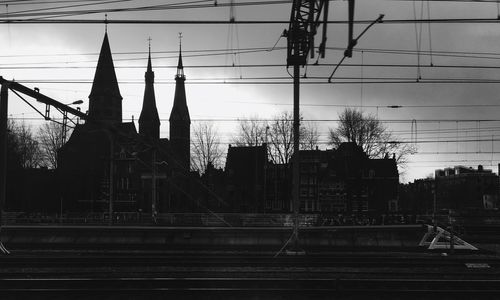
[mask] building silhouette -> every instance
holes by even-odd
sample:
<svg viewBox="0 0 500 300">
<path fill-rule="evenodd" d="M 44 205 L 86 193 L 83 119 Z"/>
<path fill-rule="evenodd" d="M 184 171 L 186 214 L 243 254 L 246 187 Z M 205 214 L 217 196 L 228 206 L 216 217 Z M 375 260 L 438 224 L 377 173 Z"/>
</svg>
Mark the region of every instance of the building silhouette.
<svg viewBox="0 0 500 300">
<path fill-rule="evenodd" d="M 122 99 L 117 81 L 107 33 L 105 33 L 89 99 L 89 120 L 84 124 L 77 125 L 67 143 L 60 149 L 58 170 L 61 198 L 67 211 L 86 212 L 126 211 L 131 212 L 148 212 L 152 213 L 195 210 L 193 206 L 180 198 L 189 191 L 190 129 L 190 120 L 187 106 L 184 83 L 185 79 L 182 63 L 182 53 L 179 51 L 179 63 L 176 78 L 176 89 L 170 121 L 171 135 L 170 140 L 160 137 L 160 120 L 157 108 L 154 87 L 154 76 L 150 46 L 147 62 L 143 103 L 139 120 L 139 132 L 132 121 L 122 122 Z"/>
<path fill-rule="evenodd" d="M 300 212 L 315 214 L 319 213 L 334 214 L 343 213 L 364 214 L 394 211 L 398 210 L 398 194 L 399 174 L 397 168 L 396 159 L 387 157 L 380 159 L 373 159 L 368 157 L 361 148 L 354 143 L 343 143 L 337 149 L 323 150 L 300 150 L 300 183 L 299 190 Z M 290 164 L 274 164 L 269 160 L 266 143 L 259 146 L 229 147 L 224 174 L 226 185 L 219 185 L 223 190 L 216 191 L 217 194 L 223 195 L 232 211 L 250 213 L 290 213 L 292 208 L 291 201 L 291 193 L 292 181 Z M 219 171 L 216 176 L 221 176 Z"/>
<path fill-rule="evenodd" d="M 337 149 L 325 150 L 311 150 L 301 151 L 300 160 L 300 185 L 299 190 L 300 210 L 304 212 L 341 213 L 361 213 L 397 211 L 397 205 L 399 176 L 395 159 L 387 157 L 380 159 L 369 158 L 359 145 L 352 143 L 342 143 Z"/>
<path fill-rule="evenodd" d="M 151 48 L 149 45 L 148 58 L 147 69 L 145 73 L 145 86 L 143 102 L 141 113 L 139 119 L 139 133 L 144 139 L 152 141 L 158 141 L 160 138 L 160 121 L 156 104 L 155 92 L 154 87 L 154 73 L 152 69 L 151 56 Z"/>
<path fill-rule="evenodd" d="M 495 209 L 499 209 L 499 176 L 491 170 L 485 169 L 480 164 L 477 169 L 472 167 L 456 166 L 452 168 L 439 169 L 435 170 L 434 178 L 418 179 L 411 183 L 401 185 L 400 189 L 402 210 L 410 212 L 425 213 L 453 210 L 462 211 L 468 210 Z"/>
<path fill-rule="evenodd" d="M 229 146 L 227 156 L 225 169 L 226 177 L 226 188 L 225 192 L 227 201 L 233 211 L 238 212 L 244 211 L 250 213 L 265 213 L 265 199 L 266 165 L 268 164 L 267 151 L 267 145 L 263 144 L 262 146 L 236 147 Z"/>
<path fill-rule="evenodd" d="M 154 217 L 162 213 L 226 212 L 231 213 L 291 213 L 291 164 L 275 164 L 270 161 L 266 144 L 250 147 L 229 147 L 224 170 L 209 166 L 202 176 L 190 171 L 190 129 L 191 121 L 186 96 L 184 69 L 182 59 L 182 50 L 180 46 L 175 82 L 175 90 L 169 121 L 170 139 L 160 137 L 160 121 L 154 86 L 155 75 L 149 45 L 145 76 L 144 93 L 138 131 L 133 120 L 124 122 L 122 118 L 122 99 L 116 75 L 108 35 L 105 32 L 89 98 L 88 120 L 82 124 L 77 124 L 68 141 L 59 151 L 58 168 L 47 176 L 58 184 L 45 183 L 55 187 L 52 196 L 46 196 L 32 207 L 45 207 L 47 211 L 79 214 L 119 212 L 148 213 Z M 371 159 L 355 143 L 344 143 L 336 149 L 301 151 L 300 170 L 300 212 L 315 214 L 321 213 L 332 214 L 344 213 L 361 214 L 398 210 L 398 175 L 395 158 Z M 23 211 L 32 206 L 25 205 L 10 206 Z M 11 188 L 10 193 L 16 192 Z"/>
<path fill-rule="evenodd" d="M 177 71 L 175 78 L 176 83 L 174 101 L 169 120 L 170 124 L 170 139 L 172 150 L 180 165 L 183 169 L 190 170 L 190 126 L 191 122 L 186 99 L 185 84 L 186 78 L 184 74 L 184 70 L 182 60 L 182 51 L 179 47 L 179 55 Z"/>
</svg>

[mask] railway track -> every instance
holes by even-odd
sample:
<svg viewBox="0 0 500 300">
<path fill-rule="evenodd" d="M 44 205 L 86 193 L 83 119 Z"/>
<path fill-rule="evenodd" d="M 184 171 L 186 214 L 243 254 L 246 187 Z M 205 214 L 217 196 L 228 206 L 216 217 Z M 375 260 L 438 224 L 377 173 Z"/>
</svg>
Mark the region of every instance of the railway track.
<svg viewBox="0 0 500 300">
<path fill-rule="evenodd" d="M 330 299 L 334 295 L 350 298 L 369 294 L 371 299 L 393 297 L 437 298 L 441 299 L 453 296 L 473 298 L 484 297 L 500 298 L 500 259 L 494 256 L 465 254 L 444 257 L 437 253 L 377 253 L 365 254 L 361 253 L 311 254 L 304 256 L 281 256 L 275 258 L 265 255 L 149 254 L 130 254 L 114 255 L 94 254 L 40 253 L 36 255 L 18 254 L 0 257 L 0 299 L 20 299 L 24 298 L 51 299 L 66 299 L 71 296 L 77 299 L 151 299 L 169 296 L 176 298 L 192 297 L 196 298 L 261 299 L 314 297 L 318 299 Z"/>
<path fill-rule="evenodd" d="M 385 299 L 394 297 L 399 299 L 403 296 L 408 299 L 416 298 L 435 299 L 464 298 L 475 299 L 497 297 L 500 293 L 500 280 L 405 280 L 393 278 L 389 279 L 344 279 L 340 278 L 320 279 L 306 279 L 274 278 L 270 279 L 232 278 L 117 278 L 104 280 L 91 278 L 69 279 L 38 279 L 0 280 L 0 294 L 3 299 L 29 297 L 57 299 L 71 296 L 83 299 L 99 298 L 134 299 L 151 299 L 157 297 L 174 296 L 178 297 L 215 298 L 223 297 L 229 299 L 263 299 L 279 297 L 305 298 L 326 299 L 339 298 L 358 299 L 361 295 L 368 299 Z"/>
<path fill-rule="evenodd" d="M 38 267 L 57 266 L 61 265 L 67 267 L 92 266 L 126 266 L 183 266 L 187 265 L 194 266 L 229 266 L 233 265 L 244 266 L 285 266 L 290 265 L 304 267 L 328 267 L 345 266 L 390 267 L 399 268 L 430 266 L 438 266 L 443 267 L 461 265 L 471 263 L 475 264 L 484 263 L 488 264 L 492 267 L 500 267 L 500 257 L 488 255 L 479 255 L 463 254 L 442 256 L 438 253 L 413 254 L 409 255 L 395 253 L 390 255 L 373 254 L 369 255 L 343 254 L 332 254 L 328 255 L 314 254 L 291 256 L 281 255 L 277 257 L 270 255 L 254 255 L 234 254 L 230 255 L 178 254 L 166 254 L 158 255 L 152 254 L 98 255 L 86 254 L 70 255 L 66 254 L 32 255 L 16 255 L 0 256 L 0 267 L 6 267 L 10 266 L 25 267 L 33 266 Z"/>
</svg>

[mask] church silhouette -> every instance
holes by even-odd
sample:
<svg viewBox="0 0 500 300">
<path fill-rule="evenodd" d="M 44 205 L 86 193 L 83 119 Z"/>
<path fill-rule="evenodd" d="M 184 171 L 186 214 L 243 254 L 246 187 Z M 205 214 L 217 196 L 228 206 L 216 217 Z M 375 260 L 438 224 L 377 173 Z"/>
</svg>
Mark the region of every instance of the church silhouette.
<svg viewBox="0 0 500 300">
<path fill-rule="evenodd" d="M 197 210 L 195 203 L 185 200 L 189 195 L 191 177 L 195 177 L 190 171 L 190 118 L 186 98 L 184 69 L 182 62 L 182 50 L 179 46 L 179 53 L 174 100 L 170 116 L 170 139 L 160 138 L 160 120 L 157 108 L 154 87 L 154 75 L 151 59 L 151 48 L 150 46 L 145 75 L 145 85 L 143 103 L 139 121 L 139 132 L 133 121 L 124 122 L 122 118 L 122 99 L 114 65 L 108 36 L 105 32 L 89 99 L 88 121 L 77 125 L 67 143 L 59 150 L 57 175 L 60 183 L 61 201 L 65 211 L 86 212 L 142 212 L 156 214 L 160 212 L 192 212 Z"/>
</svg>

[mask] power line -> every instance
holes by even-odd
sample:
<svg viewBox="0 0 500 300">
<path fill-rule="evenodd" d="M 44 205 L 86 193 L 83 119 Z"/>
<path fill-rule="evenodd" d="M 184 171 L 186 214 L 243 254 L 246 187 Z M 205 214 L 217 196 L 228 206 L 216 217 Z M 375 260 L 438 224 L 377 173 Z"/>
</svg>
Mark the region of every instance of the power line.
<svg viewBox="0 0 500 300">
<path fill-rule="evenodd" d="M 99 2 L 102 0 L 42 0 L 1 0 L 0 4 L 19 5 L 36 5 L 56 3 L 65 3 L 86 2 Z M 452 2 L 479 3 L 497 3 L 499 0 L 426 0 L 432 2 Z M 422 0 L 387 0 L 387 2 L 403 2 L 418 1 Z M 218 2 L 217 5 L 210 5 L 215 6 L 223 5 L 226 3 Z M 342 0 L 329 0 L 333 2 L 335 1 L 339 2 Z M 282 1 L 284 2 L 291 3 L 291 0 L 289 1 Z M 213 2 L 212 0 L 208 0 L 206 2 Z M 264 4 L 267 1 L 263 1 Z M 367 2 L 370 0 L 366 0 Z"/>
<path fill-rule="evenodd" d="M 231 3 L 220 3 L 215 6 L 212 1 L 193 1 L 189 2 L 184 2 L 169 4 L 152 5 L 148 6 L 112 8 L 82 10 L 67 10 L 55 12 L 40 12 L 43 10 L 38 10 L 19 12 L 14 16 L 21 17 L 61 17 L 83 15 L 102 13 L 108 13 L 115 12 L 113 13 L 131 12 L 158 11 L 180 9 L 192 9 L 209 8 L 231 6 Z M 289 4 L 290 2 L 286 0 L 277 0 L 271 1 L 250 2 L 241 2 L 233 4 L 236 6 L 257 6 L 283 4 Z M 198 3 L 202 3 L 204 2 L 209 2 L 212 4 L 195 4 Z M 40 19 L 36 20 L 40 22 Z"/>
<path fill-rule="evenodd" d="M 339 107 L 350 108 L 354 107 L 365 108 L 375 108 L 380 109 L 387 108 L 391 109 L 398 108 L 469 108 L 492 107 L 500 107 L 500 104 L 467 104 L 459 105 L 461 104 L 441 105 L 370 105 L 336 104 L 330 104 L 308 103 L 301 103 L 300 106 L 313 107 Z M 262 105 L 290 106 L 294 104 L 288 103 L 262 102 L 238 101 L 226 101 L 226 102 L 247 104 Z"/>
<path fill-rule="evenodd" d="M 41 66 L 38 64 L 26 63 L 19 67 L 19 64 L 13 65 L 12 63 L 8 64 L 0 64 L 3 69 L 95 69 L 95 65 L 89 66 L 70 66 L 66 65 L 56 66 L 52 65 L 58 63 L 45 62 L 39 64 L 51 64 L 51 66 Z M 233 67 L 238 68 L 282 68 L 286 67 L 286 64 L 236 64 L 234 65 L 224 64 L 210 65 L 184 65 L 184 68 L 194 69 L 227 68 Z M 431 66 L 421 65 L 421 68 L 462 69 L 500 69 L 500 66 L 484 65 L 437 65 Z M 390 68 L 416 68 L 417 64 L 364 64 L 363 67 Z M 141 65 L 122 65 L 124 64 L 115 66 L 116 69 L 144 69 L 145 67 Z M 177 68 L 176 63 L 171 65 L 154 65 L 153 69 L 166 69 Z M 320 67 L 329 67 L 337 65 L 325 63 L 323 64 L 307 64 L 307 66 Z M 343 67 L 359 67 L 362 65 L 353 63 L 355 64 L 344 64 Z M 95 61 L 85 61 L 85 63 L 95 63 Z M 63 64 L 71 63 L 73 62 L 66 62 Z"/>
<path fill-rule="evenodd" d="M 308 85 L 329 85 L 364 84 L 496 84 L 500 83 L 500 79 L 434 79 L 432 80 L 422 79 L 418 81 L 414 80 L 403 80 L 397 79 L 391 80 L 383 79 L 370 81 L 366 81 L 361 82 L 358 77 L 354 80 L 339 80 L 335 79 L 331 82 L 314 80 L 300 82 L 301 84 Z M 233 81 L 225 80 L 215 81 L 207 79 L 198 79 L 201 81 L 193 81 L 191 78 L 190 82 L 186 82 L 186 85 L 290 85 L 294 83 L 290 81 L 265 81 L 263 77 L 262 81 L 246 81 L 245 79 L 231 80 Z M 37 83 L 41 84 L 45 83 L 62 84 L 88 84 L 92 82 L 88 80 L 22 80 L 21 83 Z M 141 84 L 145 83 L 142 81 L 121 81 L 120 84 L 130 85 Z M 155 81 L 155 84 L 175 84 L 175 81 Z"/>
<path fill-rule="evenodd" d="M 256 81 L 261 80 L 268 80 L 279 81 L 288 80 L 289 76 L 255 76 L 257 77 L 248 76 L 246 77 L 221 77 L 199 78 L 190 78 L 189 80 L 193 82 L 196 81 L 204 81 L 217 82 L 225 80 L 230 80 L 235 82 L 239 80 L 243 81 L 254 80 Z M 428 81 L 450 81 L 473 82 L 479 81 L 482 82 L 500 82 L 500 79 L 490 79 L 482 78 L 484 79 L 464 78 L 427 78 Z M 376 77 L 365 77 L 365 79 L 375 81 L 410 81 L 415 79 L 412 77 L 383 77 L 380 76 Z M 48 82 L 63 82 L 67 81 L 71 82 L 75 81 L 71 79 L 42 79 L 37 81 L 41 83 Z M 324 79 L 328 78 L 325 76 L 309 76 L 304 78 L 305 82 Z M 343 77 L 336 77 L 335 80 L 356 80 L 360 77 L 341 76 Z M 159 80 L 158 83 L 166 83 L 175 82 L 174 80 Z M 136 79 L 137 80 L 131 79 L 125 82 L 139 82 L 144 83 L 142 80 Z M 387 108 L 401 108 L 404 106 L 394 105 Z M 36 81 L 35 79 L 25 79 L 27 80 L 22 80 L 23 82 Z M 76 81 L 87 82 L 93 82 L 89 80 L 77 80 Z"/>
<path fill-rule="evenodd" d="M 284 47 L 276 47 L 275 49 L 263 48 L 251 48 L 243 49 L 235 51 L 231 50 L 221 50 L 221 52 L 208 52 L 201 54 L 197 54 L 183 55 L 184 58 L 191 57 L 209 57 L 226 55 L 231 54 L 248 54 L 253 53 L 268 52 L 287 49 Z M 48 62 L 16 63 L 16 66 L 23 65 L 28 65 L 65 64 L 69 64 L 90 63 L 94 64 L 98 61 L 94 60 L 85 60 L 83 61 L 56 61 Z M 122 58 L 114 59 L 114 62 L 125 61 L 144 61 L 147 59 L 144 57 L 137 58 Z M 153 58 L 153 60 L 164 59 L 171 59 L 178 58 L 178 55 L 174 55 L 170 56 L 157 56 Z M 13 64 L 10 63 L 1 65 L 4 66 L 8 66 Z"/>
<path fill-rule="evenodd" d="M 56 1 L 50 0 L 46 1 L 34 0 L 11 0 L 9 1 L 0 1 L 0 5 L 4 5 L 7 4 L 10 6 L 19 6 L 34 5 L 55 4 L 67 3 L 88 2 L 99 2 L 103 0 L 60 0 Z"/>
<path fill-rule="evenodd" d="M 417 55 L 418 53 L 421 55 L 434 55 L 439 54 L 448 55 L 452 55 L 463 58 L 487 58 L 496 59 L 500 58 L 500 53 L 496 52 L 461 51 L 450 51 L 438 50 L 428 51 L 422 50 L 417 53 L 417 51 L 408 49 L 394 49 L 372 48 L 356 48 L 352 51 L 359 52 L 393 54 L 402 54 Z M 188 50 L 184 50 L 183 53 L 199 53 L 222 52 L 226 53 L 229 52 L 253 50 L 265 50 L 269 52 L 276 50 L 283 50 L 287 47 L 276 47 L 276 43 L 273 47 L 261 47 L 218 49 L 208 49 Z M 58 57 L 63 56 L 97 56 L 100 54 L 96 52 L 92 53 L 67 53 L 45 54 L 28 54 L 6 55 L 0 55 L 0 57 L 7 57 L 11 58 L 16 57 L 41 57 L 54 56 Z M 114 52 L 113 55 L 147 55 L 148 51 L 134 51 L 132 52 Z M 179 50 L 171 50 L 169 51 L 152 51 L 151 54 L 177 54 Z M 327 50 L 340 51 L 345 51 L 345 48 L 339 47 L 326 47 Z M 319 63 L 307 64 L 311 66 L 321 65 L 323 64 Z"/>
<path fill-rule="evenodd" d="M 500 59 L 499 54 L 498 53 L 464 52 L 454 51 L 456 52 L 450 51 L 433 51 L 433 52 L 421 50 L 420 52 L 408 50 L 392 50 L 388 49 L 386 50 L 382 49 L 378 50 L 360 50 L 358 49 L 354 52 L 366 52 L 384 54 L 390 54 L 413 55 L 421 56 L 422 55 L 448 57 L 465 58 L 488 59 Z M 336 50 L 340 51 L 340 49 L 330 49 L 332 50 Z M 434 65 L 428 65 L 432 67 Z"/>
<path fill-rule="evenodd" d="M 283 50 L 287 47 L 275 47 L 258 47 L 236 48 L 212 49 L 196 49 L 192 50 L 186 49 L 181 52 L 186 53 L 205 53 L 222 52 L 226 54 L 229 52 L 232 53 L 239 51 L 265 51 L 270 52 L 274 50 Z M 5 57 L 9 58 L 22 57 L 44 57 L 51 56 L 55 57 L 66 56 L 99 56 L 100 53 L 96 52 L 90 53 L 65 53 L 43 54 L 28 54 L 0 55 L 0 58 Z M 149 51 L 130 51 L 126 52 L 113 52 L 113 56 L 130 55 L 142 55 L 146 57 L 149 53 Z M 175 58 L 177 58 L 178 52 L 178 48 L 177 50 L 155 51 L 151 51 L 151 54 L 176 54 Z M 152 60 L 157 59 L 153 55 Z M 96 62 L 96 60 L 91 62 Z"/>
<path fill-rule="evenodd" d="M 159 20 L 137 19 L 118 19 L 112 20 L 90 19 L 11 19 L 1 18 L 0 23 L 23 24 L 114 24 L 118 25 L 131 24 L 141 25 L 140 24 L 148 25 L 156 24 L 160 25 L 165 24 L 207 25 L 224 25 L 231 24 L 254 25 L 277 24 L 288 24 L 290 20 L 236 20 L 232 22 L 228 20 Z M 499 22 L 497 18 L 444 18 L 440 19 L 421 19 L 417 20 L 409 19 L 399 19 L 385 20 L 380 24 L 392 25 L 411 24 L 416 23 L 455 24 L 495 24 Z M 327 24 L 338 25 L 344 25 L 350 21 L 344 20 L 337 21 L 328 21 Z M 370 24 L 374 20 L 354 20 L 354 24 Z M 94 13 L 103 13 L 103 11 L 97 11 Z"/>
<path fill-rule="evenodd" d="M 41 9 L 35 9 L 31 10 L 14 12 L 14 16 L 29 17 L 46 17 L 50 18 L 92 14 L 100 13 L 119 12 L 129 12 L 146 11 L 159 10 L 182 9 L 211 8 L 229 6 L 258 6 L 282 4 L 290 4 L 290 1 L 276 0 L 274 1 L 245 2 L 233 3 L 203 4 L 197 4 L 195 3 L 212 2 L 210 1 L 200 1 L 184 2 L 169 4 L 164 4 L 148 6 L 115 8 L 86 10 L 70 10 L 55 12 L 48 12 L 45 10 L 57 10 L 63 8 L 71 8 L 81 6 L 97 5 L 100 3 L 90 3 L 71 5 L 60 7 L 56 7 Z M 428 19 L 412 20 L 413 22 L 418 21 L 428 23 L 433 22 L 431 18 Z M 54 21 L 56 20 L 35 20 L 31 19 L 23 21 Z M 477 23 L 477 20 L 481 20 L 481 22 L 485 22 L 485 19 L 474 19 Z M 364 22 L 371 22 L 369 21 L 354 21 L 355 23 Z M 485 2 L 483 1 L 476 1 L 470 0 L 469 2 Z M 240 21 L 228 21 L 234 24 Z M 118 2 L 126 2 L 130 0 L 115 1 Z M 449 21 L 457 21 L 454 19 L 445 19 Z M 334 22 L 349 22 L 347 21 L 331 21 Z M 284 23 L 288 23 L 288 21 L 281 21 Z M 24 20 L 12 20 L 15 21 L 22 21 Z M 439 22 L 443 22 L 444 20 L 439 20 Z M 8 4 L 9 2 L 2 2 Z"/>
<path fill-rule="evenodd" d="M 243 117 L 235 118 L 210 118 L 204 117 L 202 118 L 191 118 L 191 121 L 198 122 L 237 122 L 250 120 L 260 122 L 268 122 L 276 120 L 272 118 L 256 119 L 251 119 Z M 456 122 L 460 123 L 483 122 L 500 122 L 500 119 L 418 119 L 415 121 L 422 123 L 435 123 Z M 379 119 L 380 122 L 387 123 L 395 123 L 410 124 L 416 119 Z M 339 122 L 341 119 L 304 119 L 301 121 L 310 122 Z M 23 118 L 29 120 L 43 120 L 43 118 Z M 169 118 L 160 118 L 160 121 L 169 121 Z M 132 121 L 132 118 L 123 118 L 124 121 Z M 14 117 L 14 119 L 22 119 L 18 118 Z"/>
<path fill-rule="evenodd" d="M 414 155 L 439 155 L 437 154 L 444 155 L 464 155 L 462 154 L 479 155 L 498 154 L 500 154 L 500 152 L 498 151 L 449 151 L 417 151 Z"/>
<path fill-rule="evenodd" d="M 455 159 L 457 160 L 452 159 L 449 159 L 445 160 L 433 160 L 421 161 L 423 160 L 415 161 L 409 161 L 405 163 L 409 164 L 428 163 L 465 163 L 476 162 L 474 163 L 481 162 L 491 162 L 491 159 Z"/>
</svg>

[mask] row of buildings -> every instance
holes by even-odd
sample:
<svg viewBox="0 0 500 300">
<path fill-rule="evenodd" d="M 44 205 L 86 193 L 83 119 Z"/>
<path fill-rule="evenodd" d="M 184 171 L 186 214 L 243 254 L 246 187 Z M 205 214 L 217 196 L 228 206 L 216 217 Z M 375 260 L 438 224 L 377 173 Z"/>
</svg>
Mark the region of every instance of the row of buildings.
<svg viewBox="0 0 500 300">
<path fill-rule="evenodd" d="M 440 169 L 436 170 L 433 178 L 418 179 L 411 183 L 405 184 L 400 186 L 399 196 L 400 210 L 417 213 L 426 213 L 450 210 L 460 211 L 473 210 L 495 210 L 499 208 L 499 195 L 500 189 L 499 180 L 499 176 L 489 169 L 485 169 L 480 164 L 477 168 L 458 166 L 451 168 Z"/>
<path fill-rule="evenodd" d="M 186 98 L 185 79 L 181 48 L 179 53 L 174 100 L 169 120 L 170 138 L 160 138 L 160 121 L 156 104 L 153 67 L 149 53 L 145 75 L 145 88 L 138 130 L 133 122 L 122 122 L 122 100 L 116 76 L 107 32 L 103 41 L 89 98 L 88 118 L 85 123 L 77 125 L 67 143 L 59 150 L 57 170 L 19 170 L 9 173 L 6 210 L 17 211 L 68 212 L 147 212 L 153 214 L 175 212 L 204 212 L 211 211 L 249 213 L 291 212 L 291 166 L 287 164 L 274 164 L 270 162 L 266 143 L 253 147 L 228 147 L 225 169 L 216 169 L 210 165 L 202 176 L 190 171 L 190 116 Z M 300 151 L 300 211 L 307 213 L 361 213 L 394 211 L 398 209 L 398 190 L 399 178 L 395 158 L 371 159 L 355 143 L 345 143 L 337 149 Z"/>
<path fill-rule="evenodd" d="M 292 181 L 290 164 L 274 164 L 269 160 L 267 144 L 251 147 L 228 147 L 225 169 L 209 166 L 203 175 L 190 171 L 190 116 L 186 97 L 185 78 L 181 48 L 179 52 L 174 99 L 169 121 L 170 135 L 169 139 L 160 137 L 160 121 L 155 98 L 153 65 L 149 54 L 146 67 L 143 103 L 137 129 L 134 122 L 122 122 L 122 101 L 107 34 L 105 33 L 89 98 L 88 121 L 77 125 L 68 141 L 59 151 L 58 168 L 54 170 L 34 169 L 27 170 L 9 169 L 6 209 L 16 211 L 67 212 L 143 212 L 147 213 L 192 212 L 283 213 L 292 211 Z M 300 151 L 300 184 L 299 189 L 300 211 L 304 213 L 355 213 L 360 214 L 398 212 L 425 214 L 439 210 L 496 209 L 499 205 L 499 179 L 497 174 L 480 166 L 476 169 L 459 166 L 435 171 L 434 178 L 420 179 L 408 184 L 400 184 L 395 158 L 370 159 L 355 143 L 345 143 L 336 149 Z"/>
<path fill-rule="evenodd" d="M 370 159 L 359 146 L 353 143 L 344 143 L 339 148 L 332 150 L 300 150 L 299 211 L 306 213 L 354 213 L 385 212 L 396 209 L 399 178 L 395 158 Z M 217 173 L 225 179 L 225 190 L 219 190 L 235 211 L 246 211 L 255 213 L 270 212 L 291 212 L 291 191 L 292 187 L 291 168 L 290 164 L 273 164 L 267 160 L 267 148 L 265 144 L 259 147 L 229 147 L 225 170 Z M 208 182 L 213 181 L 209 173 L 201 178 Z"/>
</svg>

